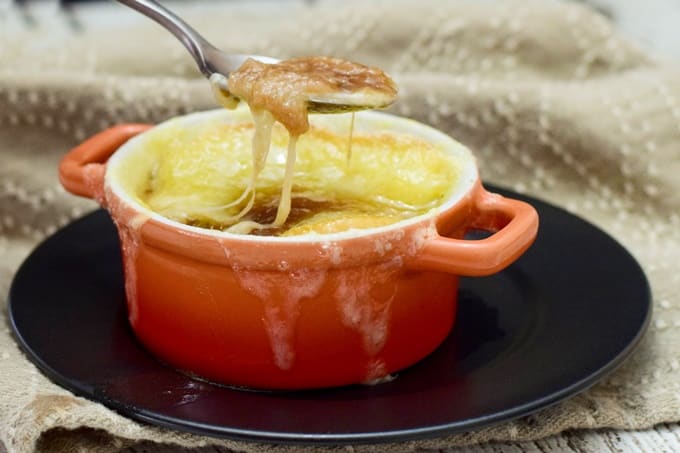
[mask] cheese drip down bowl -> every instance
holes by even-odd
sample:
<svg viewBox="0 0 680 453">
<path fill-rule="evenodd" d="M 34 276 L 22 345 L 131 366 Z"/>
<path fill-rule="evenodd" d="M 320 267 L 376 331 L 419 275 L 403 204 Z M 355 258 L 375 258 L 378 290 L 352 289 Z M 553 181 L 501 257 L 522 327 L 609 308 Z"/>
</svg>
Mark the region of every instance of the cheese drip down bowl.
<svg viewBox="0 0 680 453">
<path fill-rule="evenodd" d="M 158 170 L 159 150 L 148 146 L 156 135 L 196 129 L 211 122 L 228 124 L 248 120 L 247 112 L 241 109 L 202 112 L 172 119 L 159 125 L 123 124 L 98 133 L 67 153 L 59 167 L 61 183 L 70 193 L 95 199 L 109 212 L 118 230 L 122 252 L 129 323 L 140 342 L 163 362 L 179 370 L 222 384 L 259 389 L 304 389 L 377 382 L 429 355 L 449 335 L 455 320 L 459 276 L 481 276 L 496 273 L 514 262 L 534 241 L 538 226 L 537 214 L 529 204 L 485 191 L 479 179 L 475 159 L 467 148 L 441 132 L 411 120 L 377 112 L 360 112 L 355 121 L 357 134 L 406 134 L 434 144 L 455 162 L 456 174 L 441 201 L 425 210 L 380 226 L 326 233 L 268 236 L 239 234 L 187 224 L 151 210 L 144 197 L 150 175 Z M 311 123 L 347 135 L 347 118 L 343 115 L 310 116 Z M 464 239 L 466 231 L 483 230 L 494 233 L 481 241 Z M 356 149 L 348 165 L 359 162 Z"/>
</svg>

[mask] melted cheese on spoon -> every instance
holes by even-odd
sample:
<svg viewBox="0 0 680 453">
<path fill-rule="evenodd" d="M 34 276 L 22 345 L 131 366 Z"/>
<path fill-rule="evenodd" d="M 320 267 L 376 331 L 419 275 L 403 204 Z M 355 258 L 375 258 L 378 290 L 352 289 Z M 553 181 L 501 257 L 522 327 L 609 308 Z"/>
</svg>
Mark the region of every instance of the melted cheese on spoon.
<svg viewBox="0 0 680 453">
<path fill-rule="evenodd" d="M 251 177 L 248 184 L 238 199 L 216 209 L 226 209 L 239 204 L 248 198 L 248 204 L 232 219 L 234 224 L 228 231 L 247 234 L 254 229 L 281 227 L 287 220 L 291 207 L 291 195 L 298 137 L 309 130 L 308 114 L 310 110 L 327 112 L 352 110 L 358 108 L 385 107 L 395 100 L 397 92 L 396 85 L 382 70 L 335 58 L 325 57 L 308 57 L 293 59 L 274 64 L 265 64 L 252 59 L 247 60 L 238 70 L 230 74 L 228 84 L 230 92 L 226 93 L 213 85 L 219 100 L 229 109 L 236 105 L 235 99 L 241 98 L 250 106 L 255 126 L 252 148 L 253 152 L 253 161 Z M 264 167 L 271 143 L 271 130 L 275 120 L 281 123 L 289 132 L 289 140 L 285 174 L 276 216 L 272 223 L 264 224 L 252 221 L 239 221 L 252 209 L 256 195 L 255 188 L 258 176 Z M 353 126 L 352 120 L 347 151 L 348 161 L 351 155 L 351 137 Z"/>
</svg>

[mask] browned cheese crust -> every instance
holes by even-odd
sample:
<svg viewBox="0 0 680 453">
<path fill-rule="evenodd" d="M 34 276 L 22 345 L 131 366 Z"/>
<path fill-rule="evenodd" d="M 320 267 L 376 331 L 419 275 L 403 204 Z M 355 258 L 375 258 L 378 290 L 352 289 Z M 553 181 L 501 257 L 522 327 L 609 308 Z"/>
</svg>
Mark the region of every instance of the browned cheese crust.
<svg viewBox="0 0 680 453">
<path fill-rule="evenodd" d="M 343 95 L 360 94 L 370 99 L 372 104 L 380 106 L 389 105 L 397 96 L 397 87 L 390 77 L 380 69 L 336 58 L 315 56 L 290 59 L 276 64 L 265 64 L 249 58 L 238 70 L 230 74 L 228 84 L 231 93 L 247 102 L 252 110 L 268 110 L 275 119 L 284 125 L 292 136 L 297 136 L 307 131 L 309 127 L 308 116 L 308 106 L 310 99 L 331 97 L 342 100 Z"/>
</svg>

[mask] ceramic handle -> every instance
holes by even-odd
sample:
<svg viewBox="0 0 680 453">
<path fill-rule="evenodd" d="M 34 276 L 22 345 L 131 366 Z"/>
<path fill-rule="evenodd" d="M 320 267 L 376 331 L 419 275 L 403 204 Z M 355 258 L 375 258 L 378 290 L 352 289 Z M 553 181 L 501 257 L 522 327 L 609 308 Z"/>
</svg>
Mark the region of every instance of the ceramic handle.
<svg viewBox="0 0 680 453">
<path fill-rule="evenodd" d="M 89 138 L 66 154 L 61 161 L 59 168 L 59 175 L 60 181 L 64 188 L 73 194 L 96 199 L 103 189 L 106 161 L 119 147 L 132 137 L 150 128 L 152 125 L 142 124 L 123 124 L 105 130 Z"/>
<path fill-rule="evenodd" d="M 427 243 L 419 255 L 409 267 L 418 269 L 440 271 L 465 276 L 485 276 L 498 272 L 513 263 L 533 242 L 536 236 L 538 227 L 538 216 L 534 208 L 526 203 L 488 192 L 480 186 L 473 201 L 472 221 L 468 228 L 496 232 L 489 237 L 479 240 L 470 240 L 449 238 L 439 235 Z"/>
</svg>

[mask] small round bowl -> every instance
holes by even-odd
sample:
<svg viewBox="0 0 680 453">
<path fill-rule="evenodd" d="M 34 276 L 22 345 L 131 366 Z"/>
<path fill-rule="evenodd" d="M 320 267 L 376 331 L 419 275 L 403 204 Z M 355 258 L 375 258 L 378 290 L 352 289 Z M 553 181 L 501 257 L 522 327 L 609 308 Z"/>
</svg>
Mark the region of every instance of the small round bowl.
<svg viewBox="0 0 680 453">
<path fill-rule="evenodd" d="M 361 112 L 356 121 L 363 129 L 409 133 L 440 144 L 459 161 L 461 177 L 452 184 L 450 197 L 438 207 L 425 214 L 382 227 L 322 235 L 268 237 L 232 234 L 189 226 L 163 217 L 138 202 L 132 188 L 122 182 L 121 175 L 134 170 L 128 163 L 145 150 L 143 138 L 152 126 L 141 124 L 123 124 L 97 134 L 69 152 L 60 163 L 60 179 L 67 191 L 95 199 L 109 211 L 118 229 L 121 244 L 130 325 L 140 342 L 161 360 L 178 369 L 221 384 L 259 389 L 304 389 L 376 382 L 426 357 L 446 338 L 455 322 L 458 276 L 481 276 L 496 273 L 514 262 L 534 241 L 539 223 L 536 211 L 526 203 L 487 192 L 481 184 L 473 155 L 462 145 L 441 132 L 414 121 L 378 112 Z M 242 113 L 218 110 L 179 117 L 153 128 L 190 127 L 204 121 L 232 121 Z M 475 229 L 495 233 L 482 240 L 464 240 L 465 232 Z M 325 116 L 315 121 L 333 122 Z"/>
</svg>

